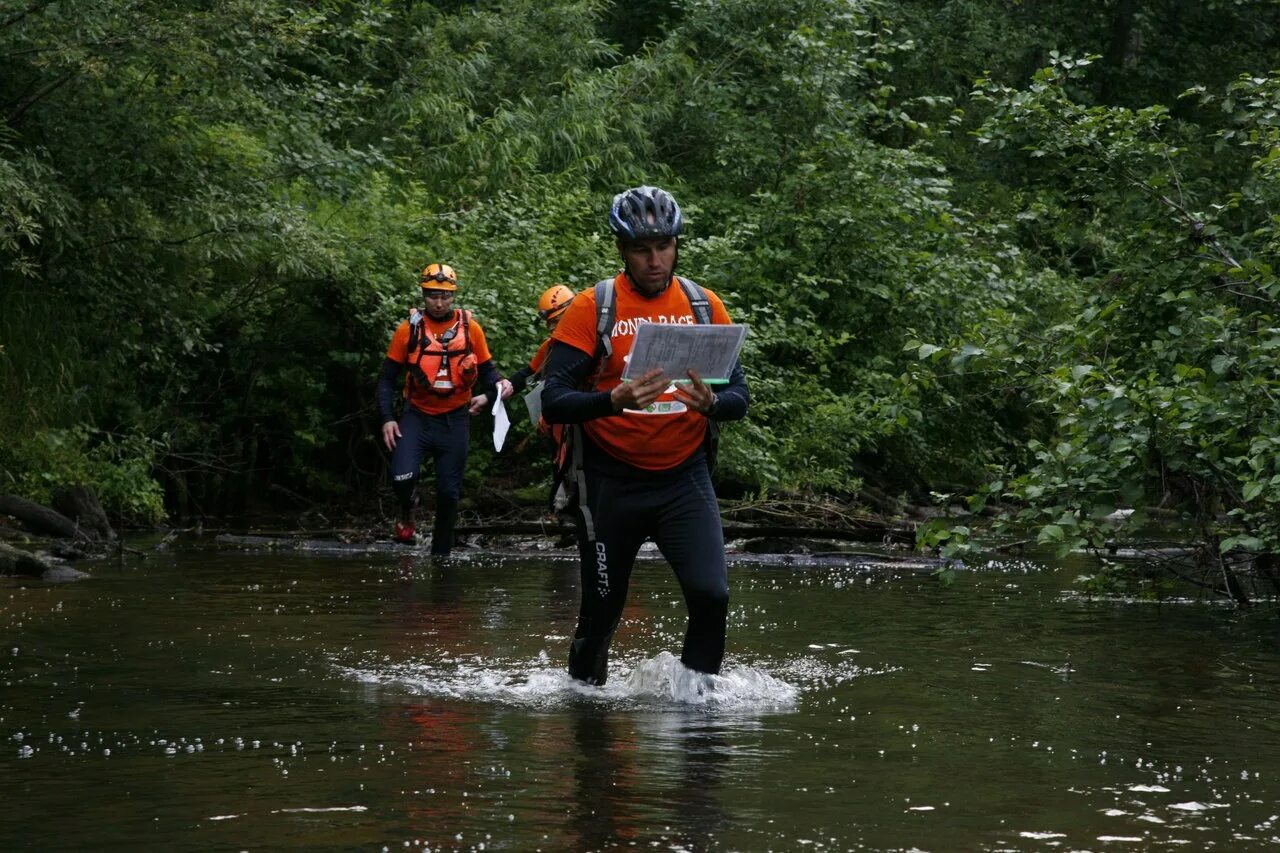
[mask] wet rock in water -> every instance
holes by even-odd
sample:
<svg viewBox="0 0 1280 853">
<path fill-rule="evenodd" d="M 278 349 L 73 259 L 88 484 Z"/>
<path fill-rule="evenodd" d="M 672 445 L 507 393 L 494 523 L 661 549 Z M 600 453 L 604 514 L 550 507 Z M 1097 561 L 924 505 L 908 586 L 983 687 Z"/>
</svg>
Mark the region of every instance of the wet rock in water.
<svg viewBox="0 0 1280 853">
<path fill-rule="evenodd" d="M 52 583 L 69 582 L 85 579 L 91 577 L 88 573 L 68 566 L 53 566 L 44 571 L 40 576 L 43 581 Z"/>
<path fill-rule="evenodd" d="M 65 566 L 43 555 L 29 552 L 0 543 L 0 573 L 36 577 L 51 581 L 76 580 L 90 576 L 86 573 Z"/>
<path fill-rule="evenodd" d="M 808 554 L 824 552 L 832 549 L 831 543 L 801 538 L 783 537 L 773 537 L 769 536 L 742 540 L 738 543 L 738 550 L 746 553 L 759 554 Z"/>
<path fill-rule="evenodd" d="M 47 569 L 53 567 L 50 563 L 29 552 L 0 543 L 0 573 L 30 576 L 39 576 Z"/>
<path fill-rule="evenodd" d="M 68 583 L 73 580 L 83 580 L 92 576 L 86 572 L 78 569 L 73 569 L 69 566 L 52 566 L 40 575 L 40 579 L 52 584 L 59 584 Z"/>
</svg>

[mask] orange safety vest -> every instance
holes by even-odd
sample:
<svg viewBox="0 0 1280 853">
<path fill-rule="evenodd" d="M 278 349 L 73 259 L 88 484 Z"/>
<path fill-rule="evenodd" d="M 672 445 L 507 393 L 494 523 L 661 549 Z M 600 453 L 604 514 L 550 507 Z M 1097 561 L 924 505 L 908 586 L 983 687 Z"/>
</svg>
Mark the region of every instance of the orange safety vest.
<svg viewBox="0 0 1280 853">
<path fill-rule="evenodd" d="M 410 315 L 410 330 L 407 351 L 408 380 L 416 387 L 441 396 L 450 396 L 460 388 L 470 388 L 476 380 L 478 373 L 477 361 L 472 353 L 469 333 L 470 313 L 459 308 L 455 324 L 438 336 L 432 334 L 423 315 L 415 310 Z"/>
</svg>

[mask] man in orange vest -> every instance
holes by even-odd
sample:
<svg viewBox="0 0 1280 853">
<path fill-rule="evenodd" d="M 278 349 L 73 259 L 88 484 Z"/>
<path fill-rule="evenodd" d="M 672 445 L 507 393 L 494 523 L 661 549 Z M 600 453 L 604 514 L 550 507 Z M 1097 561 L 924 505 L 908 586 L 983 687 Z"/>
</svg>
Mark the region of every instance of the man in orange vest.
<svg viewBox="0 0 1280 853">
<path fill-rule="evenodd" d="M 399 506 L 399 517 L 393 528 L 393 540 L 410 545 L 416 541 L 414 511 L 415 488 L 422 460 L 430 452 L 435 464 L 436 506 L 430 553 L 443 556 L 450 553 L 468 448 L 469 416 L 482 412 L 496 393 L 504 399 L 512 393 L 511 383 L 501 377 L 491 357 L 483 330 L 467 310 L 453 307 L 458 278 L 452 266 L 434 262 L 424 269 L 420 281 L 426 312 L 415 310 L 395 330 L 379 377 L 378 401 L 383 423 L 381 431 L 384 444 L 391 453 L 392 484 Z M 408 369 L 403 392 L 405 403 L 401 417 L 397 422 L 392 405 L 396 381 L 402 369 Z"/>
<path fill-rule="evenodd" d="M 728 383 L 715 392 L 691 371 L 688 384 L 676 386 L 657 368 L 628 383 L 620 380 L 639 325 L 646 323 L 731 323 L 719 296 L 674 275 L 684 218 L 672 195 L 661 189 L 642 185 L 616 195 L 608 219 L 625 269 L 614 278 L 578 294 L 553 333 L 542 396 L 543 416 L 549 423 L 578 424 L 574 437 L 581 437 L 581 486 L 578 493 L 581 605 L 569 656 L 569 672 L 574 678 L 597 685 L 606 683 L 609 645 L 623 610 L 635 557 L 644 540 L 651 537 L 674 570 L 686 600 L 689 618 L 680 660 L 687 668 L 704 673 L 718 674 L 724 653 L 729 596 L 721 520 L 709 473 L 707 450 L 713 421 L 739 420 L 748 412 L 749 392 L 741 367 L 735 363 Z M 608 347 L 597 330 L 605 324 L 600 298 L 615 300 L 613 323 L 606 330 Z"/>
</svg>

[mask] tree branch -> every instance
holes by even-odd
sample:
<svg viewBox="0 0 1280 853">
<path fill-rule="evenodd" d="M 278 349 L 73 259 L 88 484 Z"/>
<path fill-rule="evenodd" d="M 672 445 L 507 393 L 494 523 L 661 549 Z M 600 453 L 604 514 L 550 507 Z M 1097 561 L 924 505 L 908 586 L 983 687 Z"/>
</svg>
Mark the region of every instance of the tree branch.
<svg viewBox="0 0 1280 853">
<path fill-rule="evenodd" d="M 24 10 L 19 12 L 0 23 L 0 29 L 6 29 L 19 23 L 31 14 L 41 12 L 45 8 L 51 5 L 56 0 L 43 0 L 42 2 L 38 2 Z"/>
<path fill-rule="evenodd" d="M 7 117 L 7 123 L 12 127 L 16 127 L 20 122 L 25 114 L 33 105 L 56 91 L 76 76 L 75 72 L 69 72 L 51 81 L 39 90 L 26 97 Z"/>
</svg>

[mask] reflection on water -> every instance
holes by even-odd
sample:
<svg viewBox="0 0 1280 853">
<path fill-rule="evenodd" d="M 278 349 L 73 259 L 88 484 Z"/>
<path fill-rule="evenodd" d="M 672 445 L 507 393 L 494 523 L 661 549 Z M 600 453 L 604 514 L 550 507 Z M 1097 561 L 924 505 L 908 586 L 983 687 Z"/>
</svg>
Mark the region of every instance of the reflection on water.
<svg viewBox="0 0 1280 853">
<path fill-rule="evenodd" d="M 711 849 L 731 819 L 722 802 L 721 780 L 730 760 L 730 741 L 719 729 L 719 725 L 687 714 L 669 713 L 634 718 L 583 708 L 574 713 L 574 768 L 575 796 L 572 801 L 572 823 L 576 837 L 573 849 L 590 850 L 629 845 L 656 835 L 670 849 Z M 659 834 L 642 792 L 648 784 L 637 777 L 649 751 L 664 753 L 673 769 L 662 781 L 672 801 Z"/>
<path fill-rule="evenodd" d="M 690 673 L 673 656 L 684 633 L 684 604 L 668 568 L 655 561 L 639 565 L 606 688 L 585 687 L 567 678 L 563 665 L 576 614 L 577 572 L 573 562 L 476 556 L 445 561 L 365 555 L 352 559 L 191 551 L 96 568 L 92 582 L 57 587 L 0 579 L 0 776 L 10 808 L 0 811 L 0 849 L 265 849 L 599 850 L 626 847 L 689 850 L 1268 848 L 1280 842 L 1280 727 L 1272 710 L 1280 673 L 1274 615 L 1246 616 L 1208 605 L 1085 601 L 1065 591 L 1078 569 L 1019 562 L 966 573 L 945 590 L 926 575 L 844 565 L 735 565 L 728 658 L 720 677 Z"/>
</svg>

